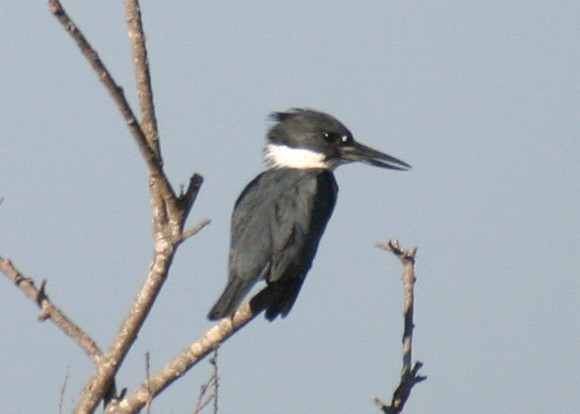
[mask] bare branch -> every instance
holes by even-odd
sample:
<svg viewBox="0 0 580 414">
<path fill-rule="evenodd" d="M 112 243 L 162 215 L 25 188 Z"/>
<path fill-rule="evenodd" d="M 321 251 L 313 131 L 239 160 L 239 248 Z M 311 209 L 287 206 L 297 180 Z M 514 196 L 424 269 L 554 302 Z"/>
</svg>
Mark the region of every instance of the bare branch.
<svg viewBox="0 0 580 414">
<path fill-rule="evenodd" d="M 198 174 L 194 174 L 191 178 L 187 189 L 185 192 L 181 191 L 179 196 L 178 201 L 183 211 L 183 214 L 187 217 L 196 199 L 200 189 L 203 182 L 203 177 Z"/>
<path fill-rule="evenodd" d="M 165 281 L 176 250 L 179 244 L 199 231 L 210 222 L 206 220 L 188 231 L 183 231 L 185 223 L 196 198 L 203 180 L 199 174 L 192 175 L 186 192 L 176 196 L 162 168 L 162 161 L 145 40 L 138 0 L 125 0 L 127 22 L 132 48 L 142 119 L 140 124 L 125 98 L 122 88 L 118 86 L 96 52 L 63 8 L 59 0 L 49 0 L 49 8 L 75 42 L 119 108 L 148 166 L 153 218 L 155 250 L 149 272 L 143 285 L 109 349 L 102 357 L 95 373 L 87 383 L 75 411 L 77 413 L 92 413 L 103 396 L 116 397 L 106 390 L 113 390 L 114 378 L 152 307 Z M 162 388 L 151 385 L 153 378 L 147 384 L 149 400 L 160 392 Z M 253 316 L 245 322 L 239 319 L 240 325 L 233 330 L 230 335 L 250 320 Z M 218 340 L 225 340 L 226 336 Z"/>
<path fill-rule="evenodd" d="M 146 137 L 150 147 L 156 154 L 159 161 L 162 159 L 160 151 L 158 130 L 153 98 L 153 93 L 147 53 L 139 3 L 134 0 L 125 0 L 126 17 L 129 30 L 129 38 L 131 42 L 135 69 L 135 73 L 142 118 L 141 127 Z"/>
<path fill-rule="evenodd" d="M 403 274 L 401 278 L 404 284 L 404 304 L 403 308 L 404 324 L 404 331 L 402 339 L 403 349 L 403 365 L 401 375 L 400 383 L 394 393 L 390 404 L 386 404 L 375 396 L 371 397 L 374 403 L 386 414 L 396 414 L 401 413 L 410 395 L 411 391 L 415 384 L 423 381 L 428 377 L 418 375 L 418 372 L 423 365 L 421 362 L 416 362 L 412 368 L 412 347 L 414 323 L 413 321 L 414 305 L 414 286 L 416 279 L 414 271 L 415 256 L 417 251 L 416 247 L 410 250 L 401 248 L 397 240 L 391 240 L 386 243 L 378 243 L 377 247 L 381 248 L 394 254 L 401 260 L 404 270 Z"/>
<path fill-rule="evenodd" d="M 51 301 L 46 293 L 46 282 L 43 281 L 40 288 L 37 288 L 33 280 L 20 273 L 9 260 L 0 257 L 0 269 L 24 294 L 38 305 L 41 311 L 38 319 L 42 321 L 49 319 L 67 335 L 77 343 L 94 364 L 98 364 L 101 360 L 102 356 L 102 352 L 93 339 L 74 323 L 55 305 Z"/>
<path fill-rule="evenodd" d="M 59 405 L 58 414 L 62 414 L 63 410 L 64 402 L 64 398 L 65 396 L 68 383 L 70 371 L 70 366 L 67 366 L 67 368 L 64 380 L 60 390 L 59 397 Z"/>
<path fill-rule="evenodd" d="M 173 191 L 162 170 L 162 163 L 160 157 L 152 148 L 149 144 L 147 138 L 126 99 L 122 88 L 117 84 L 97 53 L 92 47 L 84 35 L 68 15 L 59 0 L 49 0 L 49 10 L 59 21 L 75 42 L 115 102 L 126 122 L 128 127 L 144 158 L 150 171 L 159 182 L 160 187 L 163 191 L 163 195 L 165 199 L 170 199 L 174 197 Z"/>
<path fill-rule="evenodd" d="M 154 244 L 156 249 L 149 273 L 143 286 L 133 304 L 127 316 L 123 322 L 113 342 L 105 355 L 108 361 L 114 361 L 115 363 L 102 364 L 86 385 L 83 397 L 77 408 L 77 413 L 91 412 L 98 403 L 102 390 L 106 389 L 121 365 L 130 348 L 136 339 L 139 331 L 150 311 L 167 277 L 175 252 L 176 248 L 180 241 L 176 240 L 172 242 L 160 239 Z M 144 389 L 147 397 L 151 398 L 158 394 L 152 384 L 155 378 L 148 380 Z M 208 221 L 201 223 L 192 230 L 197 232 L 207 225 Z"/>
<path fill-rule="evenodd" d="M 70 18 L 58 0 L 49 0 L 49 9 L 71 36 L 110 94 L 120 110 L 148 166 L 152 199 L 155 247 L 155 252 L 147 279 L 132 306 L 116 337 L 93 376 L 86 385 L 83 395 L 76 409 L 78 413 L 92 412 L 112 382 L 128 351 L 135 340 L 167 276 L 177 245 L 201 229 L 194 229 L 183 236 L 182 231 L 186 219 L 202 181 L 199 175 L 192 177 L 188 191 L 183 198 L 177 198 L 163 171 L 148 63 L 147 54 L 138 0 L 125 0 L 126 13 L 134 59 L 137 86 L 143 119 L 140 125 L 125 98 L 122 88 L 118 86 L 100 58 L 80 30 Z"/>
<path fill-rule="evenodd" d="M 192 228 L 182 233 L 180 237 L 180 242 L 184 241 L 191 237 L 195 235 L 204 228 L 211 223 L 211 220 L 207 219 L 202 221 L 196 225 Z"/>
<path fill-rule="evenodd" d="M 170 362 L 159 372 L 151 377 L 149 382 L 150 392 L 155 396 L 160 393 L 176 380 L 182 376 L 194 366 L 222 344 L 226 340 L 257 316 L 263 309 L 256 312 L 252 310 L 249 303 L 244 303 L 232 317 L 224 319 L 217 325 L 212 328 L 197 342 L 191 345 Z M 118 402 L 118 406 L 112 409 L 111 413 L 132 413 L 136 412 L 143 407 L 146 402 L 147 394 L 147 389 L 143 384 L 132 394 L 123 400 Z"/>
<path fill-rule="evenodd" d="M 112 402 L 107 408 L 106 413 L 113 414 L 135 413 L 145 406 L 150 392 L 155 397 L 207 356 L 252 320 L 275 301 L 279 300 L 279 292 L 266 287 L 252 298 L 249 302 L 242 304 L 231 318 L 225 318 L 212 328 L 198 341 L 192 344 L 157 373 L 150 378 L 147 384 L 143 384 L 132 394 L 121 400 Z"/>
<path fill-rule="evenodd" d="M 136 83 L 141 113 L 141 128 L 149 146 L 156 155 L 159 164 L 161 167 L 163 163 L 159 141 L 159 135 L 153 97 L 152 85 L 144 33 L 139 2 L 135 0 L 125 0 L 125 7 L 129 38 L 132 49 Z M 150 168 L 150 190 L 152 199 L 153 221 L 155 234 L 160 234 L 168 221 L 178 213 L 174 191 L 167 192 L 163 182 L 164 176 L 160 177 L 157 171 Z"/>
<path fill-rule="evenodd" d="M 175 253 L 175 245 L 156 242 L 156 249 L 149 273 L 127 316 L 123 322 L 114 340 L 105 355 L 106 361 L 99 365 L 96 372 L 87 383 L 79 403 L 75 410 L 76 413 L 89 413 L 95 409 L 125 358 L 130 348 L 136 339 L 139 331 L 149 313 L 156 298 L 166 278 Z"/>
<path fill-rule="evenodd" d="M 219 350 L 215 349 L 213 358 L 209 361 L 214 365 L 214 387 L 213 410 L 213 414 L 218 414 L 219 410 L 219 400 L 220 380 L 218 360 L 218 351 Z"/>
<path fill-rule="evenodd" d="M 209 361 L 213 368 L 213 372 L 207 382 L 201 386 L 200 392 L 195 408 L 194 406 L 193 414 L 198 414 L 208 405 L 213 401 L 214 414 L 217 414 L 218 410 L 219 375 L 218 363 L 217 361 L 218 353 L 218 349 L 215 349 L 212 357 Z M 211 394 L 207 397 L 208 392 L 211 388 L 212 391 Z"/>
<path fill-rule="evenodd" d="M 149 352 L 146 352 L 145 354 L 146 376 L 145 385 L 149 394 L 149 396 L 146 402 L 145 408 L 145 412 L 146 414 L 150 414 L 151 413 L 151 409 L 152 397 L 149 387 L 150 371 L 150 356 Z"/>
<path fill-rule="evenodd" d="M 150 311 L 167 277 L 177 246 L 179 242 L 177 235 L 173 241 L 169 240 L 157 239 L 155 243 L 155 251 L 150 270 L 145 282 L 105 356 L 107 362 L 100 365 L 95 373 L 87 383 L 81 400 L 75 412 L 79 413 L 92 412 L 98 404 L 102 394 L 109 386 L 130 348 L 136 339 L 139 331 Z M 155 376 L 147 382 L 147 386 L 141 388 L 146 399 L 141 401 L 144 405 L 147 399 L 158 394 Z M 208 222 L 203 222 L 191 230 L 200 231 Z"/>
</svg>

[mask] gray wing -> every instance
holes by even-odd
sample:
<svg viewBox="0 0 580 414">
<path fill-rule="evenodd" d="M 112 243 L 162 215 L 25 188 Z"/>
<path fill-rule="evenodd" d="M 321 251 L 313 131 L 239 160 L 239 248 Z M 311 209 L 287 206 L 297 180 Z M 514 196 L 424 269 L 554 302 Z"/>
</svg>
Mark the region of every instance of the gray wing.
<svg viewBox="0 0 580 414">
<path fill-rule="evenodd" d="M 269 286 L 280 291 L 278 303 L 265 313 L 268 318 L 273 320 L 279 313 L 286 315 L 295 300 L 303 280 L 311 266 L 319 241 L 336 201 L 336 184 L 331 173 L 323 170 L 269 170 L 256 177 L 241 194 L 236 204 L 232 217 L 228 284 L 224 293 L 210 314 L 210 317 L 233 313 L 243 298 L 259 280 L 266 280 Z"/>
<path fill-rule="evenodd" d="M 266 202 L 260 202 L 260 195 L 263 191 L 264 172 L 247 185 L 236 202 L 231 221 L 231 236 L 228 272 L 228 281 L 223 293 L 207 315 L 210 320 L 216 320 L 233 314 L 243 299 L 258 280 L 265 278 L 269 272 L 270 264 L 269 255 L 271 243 L 268 235 L 263 231 L 267 228 L 259 217 L 268 210 Z M 259 244 L 262 248 L 258 248 L 255 243 Z"/>
</svg>

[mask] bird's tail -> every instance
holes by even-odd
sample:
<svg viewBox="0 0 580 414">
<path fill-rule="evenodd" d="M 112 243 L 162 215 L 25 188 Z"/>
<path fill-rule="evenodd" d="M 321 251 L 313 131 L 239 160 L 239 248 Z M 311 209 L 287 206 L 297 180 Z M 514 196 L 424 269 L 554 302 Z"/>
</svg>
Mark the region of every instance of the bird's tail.
<svg viewBox="0 0 580 414">
<path fill-rule="evenodd" d="M 265 316 L 269 321 L 273 321 L 279 316 L 286 317 L 292 308 L 295 302 L 304 279 L 291 278 L 291 279 L 278 280 L 270 283 L 250 300 L 250 305 L 252 310 L 261 311 L 265 309 Z"/>
<path fill-rule="evenodd" d="M 233 315 L 242 300 L 250 289 L 252 284 L 239 278 L 232 278 L 229 282 L 221 296 L 209 312 L 207 316 L 209 320 L 216 320 Z"/>
</svg>

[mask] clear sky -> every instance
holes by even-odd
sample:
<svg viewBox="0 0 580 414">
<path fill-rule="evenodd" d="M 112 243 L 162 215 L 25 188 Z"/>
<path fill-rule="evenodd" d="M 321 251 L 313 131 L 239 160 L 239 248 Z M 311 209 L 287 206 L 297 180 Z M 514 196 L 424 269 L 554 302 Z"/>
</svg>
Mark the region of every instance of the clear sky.
<svg viewBox="0 0 580 414">
<path fill-rule="evenodd" d="M 339 200 L 306 283 L 290 317 L 270 323 L 259 317 L 220 350 L 221 413 L 377 413 L 368 396 L 375 394 L 388 400 L 400 371 L 401 302 L 400 265 L 394 257 L 373 247 L 375 242 L 398 237 L 405 247 L 418 246 L 415 356 L 424 362 L 428 381 L 416 387 L 405 413 L 576 413 L 580 404 L 580 2 L 571 1 L 433 2 L 352 1 L 144 2 L 143 7 L 166 171 L 176 187 L 197 171 L 206 180 L 189 224 L 211 217 L 212 224 L 180 249 L 167 284 L 117 380 L 120 387 L 134 388 L 144 379 L 144 353 L 149 350 L 154 371 L 212 326 L 204 317 L 225 284 L 231 208 L 242 187 L 264 167 L 261 158 L 268 112 L 305 106 L 329 112 L 343 121 L 360 141 L 413 164 L 413 171 L 402 173 L 355 165 L 338 168 Z M 39 281 L 47 278 L 49 296 L 106 349 L 146 273 L 152 251 L 146 167 L 111 100 L 71 40 L 41 2 L 20 1 L 0 4 L 0 125 L 0 255 L 11 258 L 20 270 Z M 0 280 L 0 408 L 3 413 L 58 412 L 59 391 L 68 372 L 64 412 L 69 411 L 93 367 L 80 350 L 50 323 L 37 323 L 37 308 L 6 280 Z M 131 59 L 122 2 L 68 2 L 64 4 L 135 104 Z M 154 413 L 189 413 L 211 369 L 205 361 L 154 403 Z"/>
</svg>

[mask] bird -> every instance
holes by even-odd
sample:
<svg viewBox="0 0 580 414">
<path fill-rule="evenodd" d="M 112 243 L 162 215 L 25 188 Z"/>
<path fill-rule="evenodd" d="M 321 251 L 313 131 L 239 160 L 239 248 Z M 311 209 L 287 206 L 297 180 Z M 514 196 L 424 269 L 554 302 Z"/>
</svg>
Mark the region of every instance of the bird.
<svg viewBox="0 0 580 414">
<path fill-rule="evenodd" d="M 233 316 L 242 301 L 257 282 L 263 280 L 267 283 L 263 291 L 275 295 L 272 303 L 266 304 L 265 318 L 272 321 L 279 316 L 286 317 L 294 305 L 305 278 L 311 267 L 321 238 L 334 209 L 337 198 L 338 188 L 333 172 L 338 166 L 353 162 L 361 162 L 369 165 L 396 170 L 407 170 L 412 167 L 403 161 L 357 142 L 348 128 L 336 118 L 326 113 L 310 109 L 295 108 L 282 112 L 274 112 L 269 116 L 275 124 L 269 129 L 264 153 L 267 169 L 252 180 L 245 188 L 236 201 L 231 219 L 228 279 L 224 291 L 208 314 L 208 319 L 215 320 Z"/>
</svg>

